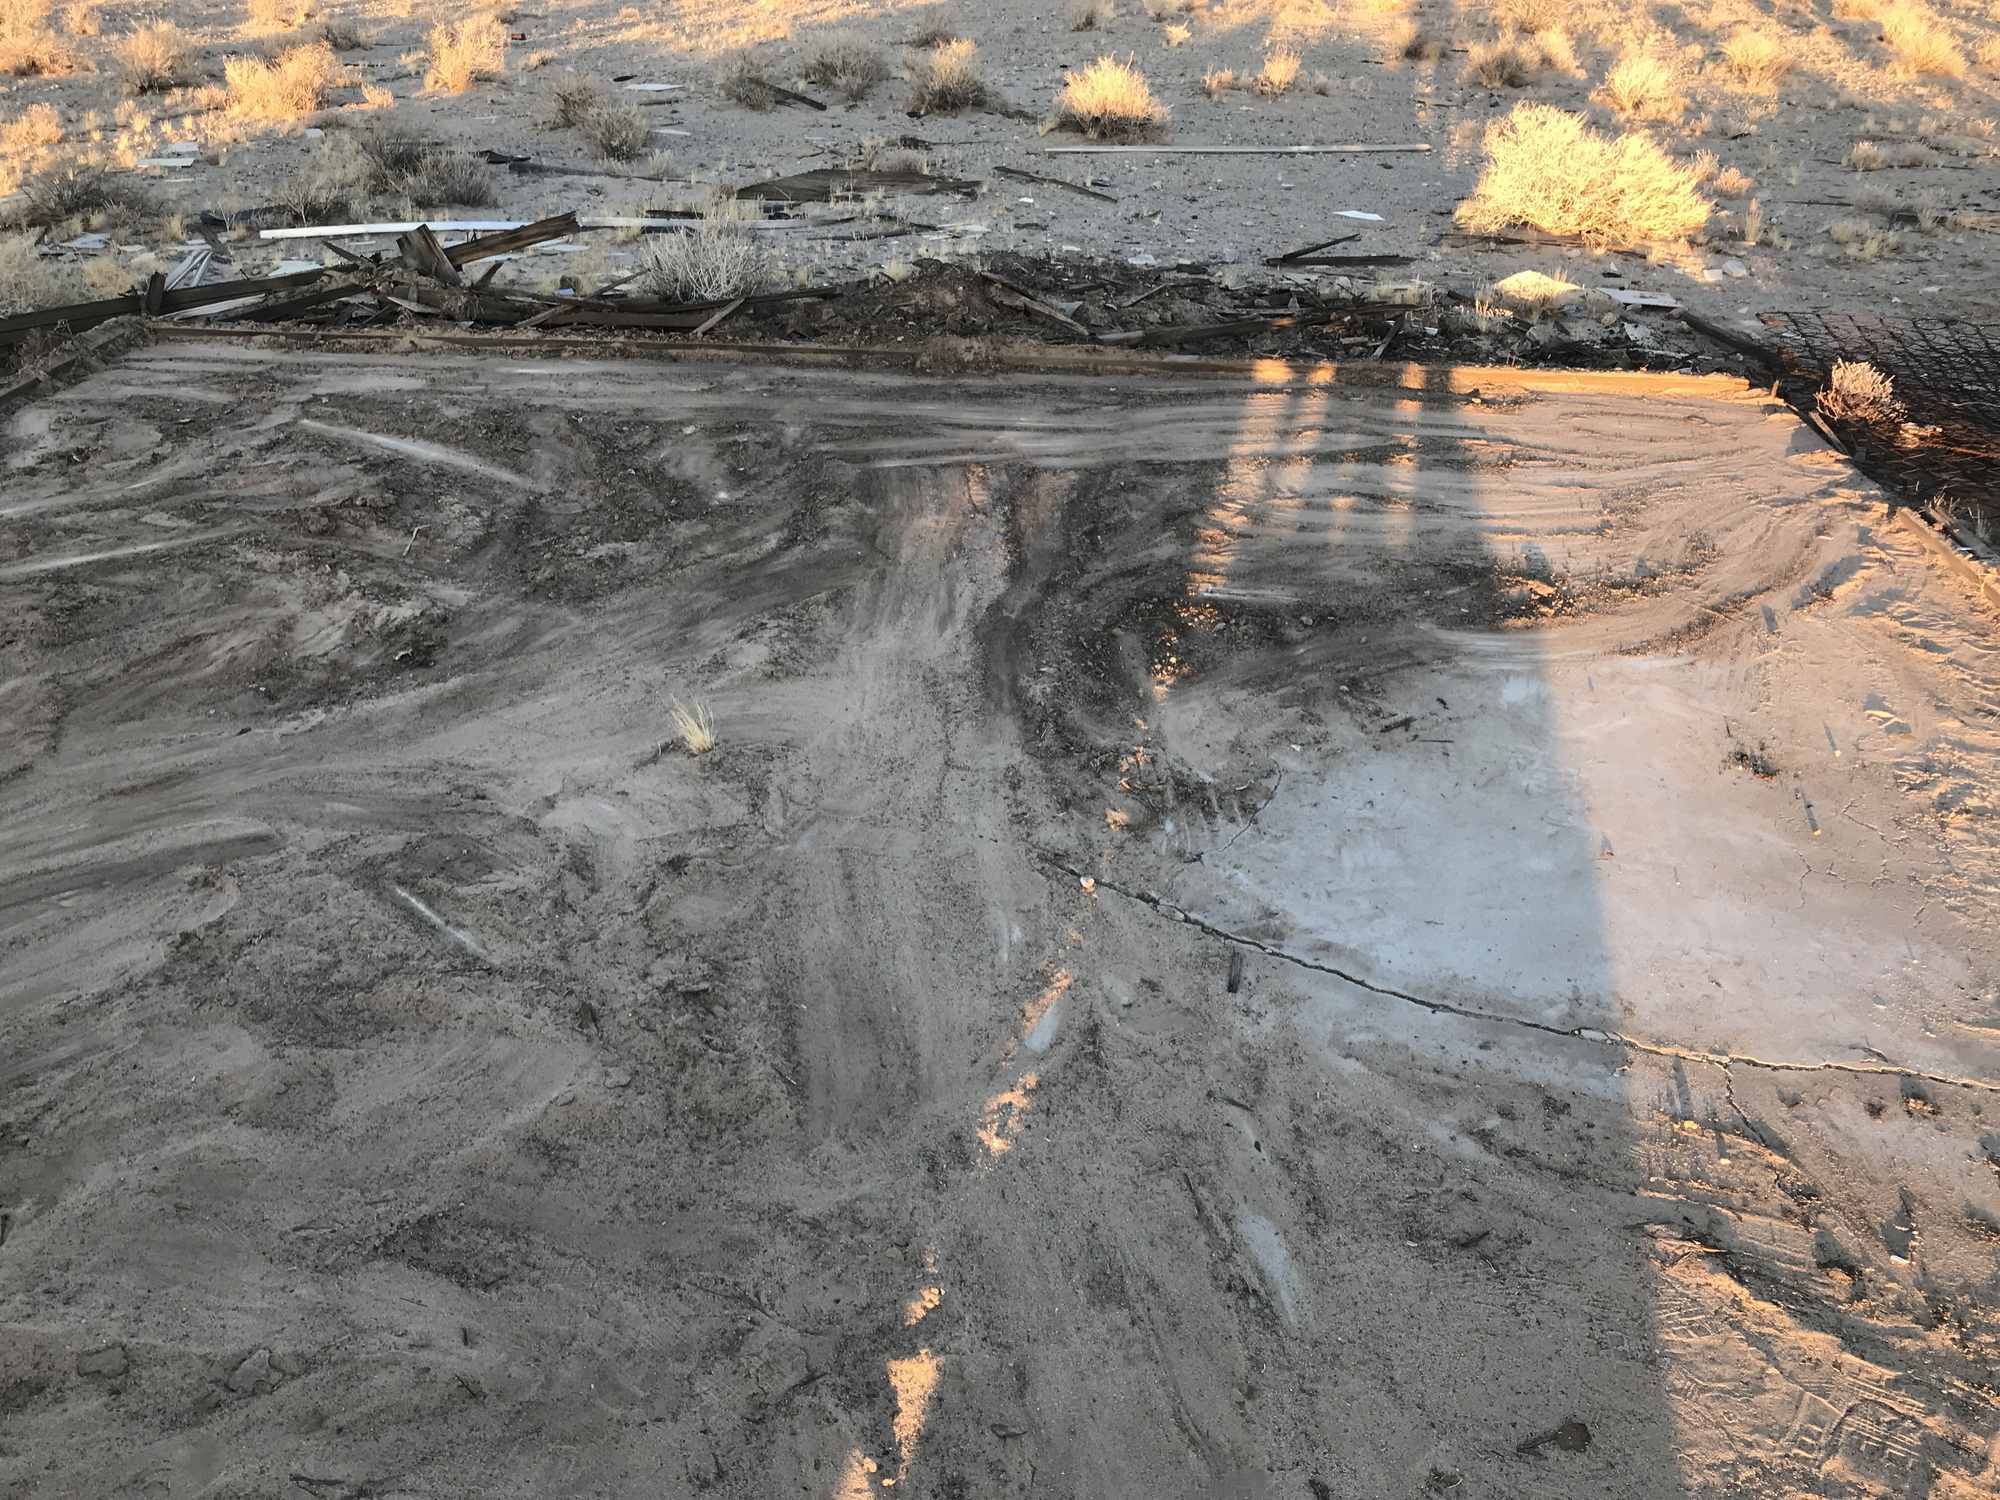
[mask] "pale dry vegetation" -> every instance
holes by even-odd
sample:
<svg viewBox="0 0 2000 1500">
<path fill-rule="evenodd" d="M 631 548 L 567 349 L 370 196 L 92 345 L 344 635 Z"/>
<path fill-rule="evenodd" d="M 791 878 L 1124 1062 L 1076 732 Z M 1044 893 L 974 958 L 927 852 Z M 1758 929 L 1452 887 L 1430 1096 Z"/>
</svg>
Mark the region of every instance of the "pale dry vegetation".
<svg viewBox="0 0 2000 1500">
<path fill-rule="evenodd" d="M 12 210 L 19 223 L 29 226 L 58 226 L 74 222 L 86 222 L 113 209 L 135 214 L 149 207 L 143 189 L 131 180 L 114 175 L 98 164 L 70 159 L 57 162 L 26 176 L 19 187 L 20 203 Z"/>
<path fill-rule="evenodd" d="M 1434 61 L 1443 55 L 1445 44 L 1436 33 L 1417 20 L 1405 19 L 1392 25 L 1383 38 L 1383 60 L 1393 63 L 1399 61 Z"/>
<path fill-rule="evenodd" d="M 1912 75 L 1962 76 L 1967 68 L 1966 59 L 1951 32 L 1936 15 L 1915 0 L 1898 0 L 1880 11 L 1876 18 L 1882 28 L 1884 39 L 1894 54 L 1899 71 Z"/>
<path fill-rule="evenodd" d="M 699 755 L 712 751 L 717 743 L 713 718 L 706 704 L 698 701 L 691 705 L 685 704 L 676 699 L 670 702 L 669 716 L 675 732 L 675 736 L 690 754 Z"/>
<path fill-rule="evenodd" d="M 1783 41 L 1769 33 L 1749 26 L 1739 26 L 1726 38 L 1722 48 L 1725 63 L 1730 74 L 1739 82 L 1748 87 L 1761 90 L 1773 90 L 1793 66 L 1791 52 Z"/>
<path fill-rule="evenodd" d="M 1464 74 L 1467 79 L 1489 89 L 1527 87 L 1550 68 L 1566 74 L 1578 71 L 1574 49 L 1566 31 L 1556 26 L 1532 32 L 1507 31 L 1488 41 L 1475 43 L 1468 48 Z"/>
<path fill-rule="evenodd" d="M 910 111 L 917 114 L 950 113 L 983 105 L 988 97 L 987 86 L 982 78 L 974 42 L 958 37 L 930 49 L 913 63 Z"/>
<path fill-rule="evenodd" d="M 126 91 L 134 95 L 162 92 L 188 82 L 193 66 L 194 50 L 190 39 L 172 22 L 158 22 L 136 30 L 121 41 L 115 51 L 120 78 Z"/>
<path fill-rule="evenodd" d="M 1302 64 L 1300 53 L 1290 48 L 1281 46 L 1273 49 L 1266 56 L 1260 69 L 1253 82 L 1255 92 L 1268 97 L 1277 97 L 1288 93 L 1299 78 Z"/>
<path fill-rule="evenodd" d="M 45 102 L 31 106 L 14 119 L 0 124 L 0 195 L 11 194 L 38 162 L 38 158 L 63 141 L 64 133 L 60 117 L 53 106 Z"/>
<path fill-rule="evenodd" d="M 1093 140 L 1126 141 L 1154 139 L 1164 133 L 1169 111 L 1154 96 L 1142 72 L 1130 58 L 1123 61 L 1105 54 L 1080 70 L 1068 74 L 1045 129 L 1076 130 Z"/>
<path fill-rule="evenodd" d="M 1232 69 L 1215 69 L 1204 72 L 1201 83 L 1204 93 L 1211 99 L 1219 98 L 1223 94 L 1241 87 L 1237 76 Z"/>
<path fill-rule="evenodd" d="M 888 62 L 880 51 L 855 38 L 836 37 L 820 42 L 809 54 L 799 76 L 808 83 L 835 90 L 851 102 L 860 102 L 891 75 Z"/>
<path fill-rule="evenodd" d="M 442 23 L 432 28 L 428 40 L 428 62 L 425 87 L 444 93 L 462 93 L 476 83 L 496 80 L 504 71 L 508 36 L 504 24 L 492 13 L 476 14 L 455 23 Z"/>
<path fill-rule="evenodd" d="M 1892 379 L 1869 363 L 1856 361 L 1837 361 L 1832 368 L 1827 386 L 1817 394 L 1816 405 L 1823 416 L 1834 422 L 1870 424 L 1901 421 L 1905 413 L 1904 405 L 1895 393 Z"/>
<path fill-rule="evenodd" d="M 632 162 L 647 154 L 651 139 L 651 125 L 643 109 L 632 103 L 606 103 L 588 113 L 578 127 L 600 158 L 616 162 Z"/>
<path fill-rule="evenodd" d="M 247 119 L 272 122 L 288 122 L 306 118 L 322 108 L 343 76 L 332 50 L 322 42 L 287 48 L 271 61 L 249 58 L 231 58 L 224 61 L 228 110 Z"/>
<path fill-rule="evenodd" d="M 53 6 L 52 0 L 0 0 L 0 73 L 19 77 L 67 75 L 78 70 L 82 64 L 76 51 L 59 36 L 50 23 Z"/>
<path fill-rule="evenodd" d="M 1114 8 L 1109 0 L 1076 0 L 1071 12 L 1070 29 L 1074 32 L 1092 31 L 1108 24 L 1114 17 Z"/>
<path fill-rule="evenodd" d="M 1486 129 L 1484 144 L 1487 161 L 1473 192 L 1457 209 L 1457 221 L 1468 231 L 1493 234 L 1519 225 L 1606 244 L 1676 241 L 1695 234 L 1706 224 L 1714 207 L 1699 191 L 1695 167 L 1674 162 L 1655 142 L 1640 133 L 1608 137 L 1591 130 L 1582 118 L 1545 104 L 1524 103 Z"/>
<path fill-rule="evenodd" d="M 491 171 L 481 159 L 466 151 L 444 146 L 402 129 L 374 126 L 328 137 L 306 166 L 280 184 L 278 202 L 302 225 L 365 211 L 376 198 L 410 207 L 487 206 L 497 201 Z"/>
<path fill-rule="evenodd" d="M 761 290 L 769 268 L 763 249 L 741 225 L 725 219 L 708 218 L 689 232 L 656 236 L 648 243 L 645 282 L 660 297 L 671 302 L 711 302 L 749 295 Z"/>
<path fill-rule="evenodd" d="M 1609 72 L 1596 97 L 1621 117 L 1632 120 L 1652 122 L 1671 122 L 1679 120 L 1686 112 L 1689 101 L 1681 88 L 1679 72 L 1672 63 L 1653 53 L 1641 52 L 1624 56 Z"/>
<path fill-rule="evenodd" d="M 39 255 L 35 236 L 24 234 L 0 234 L 0 316 L 9 316 L 43 307 L 81 300 L 81 288 L 77 286 L 73 269 L 68 263 Z"/>
<path fill-rule="evenodd" d="M 1888 169 L 1917 167 L 1929 164 L 1932 159 L 1930 151 L 1917 142 L 1899 142 L 1877 143 L 1866 139 L 1856 141 L 1846 155 L 1845 164 L 1853 170 L 1865 172 Z"/>
<path fill-rule="evenodd" d="M 309 0 L 247 0 L 247 28 L 254 33 L 263 34 L 292 30 L 302 22 L 309 10 Z"/>
<path fill-rule="evenodd" d="M 718 87 L 723 97 L 743 107 L 760 112 L 772 108 L 777 101 L 777 97 L 763 64 L 752 56 L 745 54 L 731 59 L 724 69 Z"/>
</svg>

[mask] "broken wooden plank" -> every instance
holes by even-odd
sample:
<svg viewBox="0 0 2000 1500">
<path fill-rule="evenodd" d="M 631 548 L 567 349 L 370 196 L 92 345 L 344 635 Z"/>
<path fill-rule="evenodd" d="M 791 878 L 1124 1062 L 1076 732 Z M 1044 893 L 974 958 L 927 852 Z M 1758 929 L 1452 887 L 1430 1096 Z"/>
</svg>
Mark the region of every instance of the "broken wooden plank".
<svg viewBox="0 0 2000 1500">
<path fill-rule="evenodd" d="M 1045 154 L 1176 155 L 1333 155 L 1411 153 L 1430 153 L 1434 148 L 1428 143 L 1401 143 L 1265 146 L 1133 145 L 1065 145 L 1043 147 Z"/>
<path fill-rule="evenodd" d="M 989 284 L 989 295 L 1000 305 L 1031 312 L 1060 324 L 1085 337 L 1090 337 L 1090 331 L 1076 320 L 1047 303 L 1033 293 L 997 274 L 981 271 L 979 276 Z"/>
<path fill-rule="evenodd" d="M 579 230 L 579 222 L 573 212 L 567 212 L 470 240 L 446 249 L 444 254 L 453 266 L 461 268 L 474 262 L 512 253 L 546 241 L 564 237 Z"/>
<path fill-rule="evenodd" d="M 398 238 L 397 244 L 404 265 L 432 277 L 448 287 L 458 288 L 464 286 L 463 278 L 432 230 L 426 225 L 420 225 Z"/>
<path fill-rule="evenodd" d="M 191 251 L 166 277 L 166 290 L 198 285 L 213 256 L 211 250 L 204 246 Z"/>
<path fill-rule="evenodd" d="M 744 306 L 747 298 L 739 296 L 717 311 L 692 331 L 695 337 L 705 336 L 722 323 L 731 317 Z"/>
<path fill-rule="evenodd" d="M 791 203 L 831 202 L 836 193 L 857 195 L 873 192 L 892 192 L 922 195 L 942 193 L 976 194 L 979 184 L 971 180 L 935 176 L 917 171 L 886 171 L 852 168 L 819 168 L 747 185 L 735 191 L 736 199 L 757 199 Z"/>
<path fill-rule="evenodd" d="M 1263 263 L 1267 266 L 1275 266 L 1292 263 L 1302 258 L 1358 238 L 1360 232 L 1350 232 L 1325 241 L 1306 246 L 1266 259 Z"/>
<path fill-rule="evenodd" d="M 1389 253 L 1364 253 L 1360 254 L 1324 256 L 1303 256 L 1287 261 L 1266 261 L 1266 265 L 1284 265 L 1290 267 L 1328 267 L 1390 265 L 1399 266 L 1411 264 L 1412 256 Z"/>
<path fill-rule="evenodd" d="M 124 296 L 40 309 L 0 319 L 0 344 L 15 344 L 37 330 L 65 325 L 75 332 L 121 315 L 144 313 L 148 299 L 140 292 Z M 280 276 L 251 279 L 166 291 L 157 298 L 159 314 L 166 315 L 312 284 L 326 273 L 324 267 Z"/>
<path fill-rule="evenodd" d="M 1002 165 L 996 165 L 993 169 L 996 174 L 1010 179 L 1059 188 L 1096 200 L 1113 204 L 1118 202 L 1118 198 L 1089 187 Z"/>
</svg>

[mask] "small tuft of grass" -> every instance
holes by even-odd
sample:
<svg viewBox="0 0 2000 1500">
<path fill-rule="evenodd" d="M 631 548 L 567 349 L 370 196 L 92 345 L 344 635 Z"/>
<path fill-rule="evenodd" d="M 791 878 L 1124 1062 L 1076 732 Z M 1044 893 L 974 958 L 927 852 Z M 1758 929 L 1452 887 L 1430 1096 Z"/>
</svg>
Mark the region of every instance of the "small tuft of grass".
<svg viewBox="0 0 2000 1500">
<path fill-rule="evenodd" d="M 586 113 L 578 127 L 601 158 L 617 162 L 637 161 L 647 153 L 651 142 L 651 126 L 644 110 L 635 103 L 607 103 Z"/>
<path fill-rule="evenodd" d="M 1623 118 L 1639 121 L 1668 122 L 1679 120 L 1687 111 L 1688 101 L 1680 87 L 1678 74 L 1673 64 L 1653 53 L 1634 53 L 1622 58 L 1610 71 L 1598 93 L 1598 99 Z"/>
<path fill-rule="evenodd" d="M 321 42 L 286 49 L 270 62 L 249 58 L 229 58 L 224 65 L 228 109 L 236 115 L 257 120 L 279 122 L 303 119 L 321 108 L 341 77 L 341 69 L 330 48 Z"/>
<path fill-rule="evenodd" d="M 691 705 L 683 704 L 678 698 L 670 702 L 669 714 L 677 739 L 690 754 L 701 755 L 713 750 L 717 742 L 713 718 L 706 704 L 698 701 Z"/>
<path fill-rule="evenodd" d="M 580 128 L 592 113 L 604 107 L 607 97 L 601 85 L 588 76 L 571 72 L 557 82 L 554 92 L 556 123 L 561 128 Z"/>
<path fill-rule="evenodd" d="M 1754 179 L 1733 166 L 1721 169 L 1714 177 L 1712 185 L 1715 192 L 1723 197 L 1742 198 L 1754 189 Z"/>
<path fill-rule="evenodd" d="M 425 80 L 426 87 L 439 92 L 462 93 L 476 83 L 494 81 L 504 73 L 508 34 L 502 21 L 492 13 L 475 14 L 459 22 L 434 26 L 428 37 L 429 57 Z"/>
<path fill-rule="evenodd" d="M 1793 61 L 1790 50 L 1781 39 L 1750 26 L 1738 26 L 1725 40 L 1722 49 L 1727 68 L 1733 76 L 1747 87 L 1773 92 L 1782 78 L 1790 71 Z"/>
<path fill-rule="evenodd" d="M 248 28 L 255 33 L 266 34 L 294 29 L 303 21 L 310 9 L 310 0 L 248 0 L 247 11 Z"/>
<path fill-rule="evenodd" d="M 746 53 L 732 59 L 724 70 L 719 85 L 722 96 L 745 108 L 761 112 L 771 108 L 778 101 L 763 64 Z"/>
<path fill-rule="evenodd" d="M 987 101 L 988 91 L 979 70 L 976 47 L 970 40 L 959 38 L 934 48 L 913 67 L 910 112 L 921 115 L 952 112 L 981 106 Z"/>
<path fill-rule="evenodd" d="M 115 53 L 122 83 L 128 93 L 136 95 L 165 91 L 187 83 L 193 66 L 193 49 L 189 38 L 172 22 L 160 22 L 137 29 L 118 44 Z"/>
<path fill-rule="evenodd" d="M 1981 72 L 1991 75 L 2000 75 L 2000 36 L 1986 38 L 1979 44 L 1976 54 L 1977 64 Z"/>
<path fill-rule="evenodd" d="M 1562 0 L 1495 0 L 1490 9 L 1495 21 L 1505 28 L 1524 33 L 1533 34 L 1563 26 L 1568 18 L 1570 7 Z"/>
<path fill-rule="evenodd" d="M 763 249 L 740 224 L 710 217 L 689 232 L 656 236 L 649 242 L 644 280 L 659 297 L 672 302 L 711 302 L 752 294 L 762 289 L 769 270 Z"/>
<path fill-rule="evenodd" d="M 1114 9 L 1109 0 L 1075 0 L 1071 13 L 1070 28 L 1071 32 L 1082 32 L 1096 30 L 1113 20 Z"/>
<path fill-rule="evenodd" d="M 1827 385 L 1817 394 L 1815 404 L 1821 415 L 1834 422 L 1873 425 L 1901 421 L 1905 415 L 1904 403 L 1896 396 L 1892 378 L 1868 363 L 1857 361 L 1835 361 Z"/>
<path fill-rule="evenodd" d="M 800 75 L 805 82 L 834 90 L 851 102 L 860 102 L 891 75 L 888 62 L 880 51 L 854 38 L 836 37 L 821 42 L 808 57 Z"/>
<path fill-rule="evenodd" d="M 917 31 L 906 44 L 914 50 L 925 51 L 938 49 L 965 39 L 957 25 L 933 22 Z"/>
<path fill-rule="evenodd" d="M 1256 92 L 1267 97 L 1277 97 L 1289 92 L 1298 79 L 1302 64 L 1300 53 L 1287 47 L 1278 47 L 1268 52 L 1258 74 L 1253 81 L 1253 87 Z"/>
<path fill-rule="evenodd" d="M 1864 220 L 1843 218 L 1828 225 L 1828 236 L 1848 259 L 1864 262 L 1873 262 L 1894 254 L 1901 248 L 1901 237 L 1892 231 L 1880 228 Z"/>
<path fill-rule="evenodd" d="M 1550 66 L 1568 74 L 1576 71 L 1575 53 L 1567 32 L 1556 26 L 1533 33 L 1506 32 L 1488 42 L 1476 43 L 1467 49 L 1466 79 L 1489 89 L 1528 87 Z"/>
<path fill-rule="evenodd" d="M 1229 69 L 1215 69 L 1204 72 L 1201 82 L 1202 89 L 1208 98 L 1215 99 L 1227 92 L 1235 90 L 1242 86 L 1233 70 Z"/>
<path fill-rule="evenodd" d="M 1174 23 L 1163 26 L 1161 35 L 1168 48 L 1177 48 L 1185 44 L 1192 37 L 1192 27 L 1184 23 Z"/>
<path fill-rule="evenodd" d="M 1384 37 L 1384 60 L 1392 63 L 1398 61 L 1435 61 L 1444 53 L 1444 43 L 1438 36 L 1419 21 L 1406 19 L 1392 26 Z"/>
<path fill-rule="evenodd" d="M 1897 168 L 1907 168 L 1928 165 L 1932 159 L 1930 151 L 1920 143 L 1903 141 L 1879 143 L 1868 140 L 1857 140 L 1847 153 L 1845 164 L 1854 170 L 1863 172 Z"/>
<path fill-rule="evenodd" d="M 1915 0 L 1898 0 L 1881 11 L 1878 17 L 1884 39 L 1896 57 L 1898 70 L 1909 75 L 1961 76 L 1967 71 L 1967 62 L 1953 35 L 1937 16 Z"/>
<path fill-rule="evenodd" d="M 1581 117 L 1542 103 L 1522 103 L 1486 129 L 1484 144 L 1487 161 L 1471 196 L 1461 203 L 1455 215 L 1460 226 L 1474 233 L 1490 233 L 1521 225 L 1605 244 L 1678 241 L 1698 232 L 1708 221 L 1714 207 L 1698 190 L 1696 168 L 1674 162 L 1653 140 L 1639 133 L 1608 137 L 1591 130 Z"/>
<path fill-rule="evenodd" d="M 1067 75 L 1054 112 L 1044 129 L 1076 129 L 1092 140 L 1132 141 L 1154 139 L 1163 134 L 1169 111 L 1155 99 L 1141 71 L 1130 58 L 1122 62 L 1110 55 L 1101 56 L 1083 69 Z"/>
<path fill-rule="evenodd" d="M 362 49 L 368 43 L 360 30 L 350 23 L 335 19 L 325 19 L 316 28 L 315 37 L 336 51 L 352 51 Z"/>
</svg>

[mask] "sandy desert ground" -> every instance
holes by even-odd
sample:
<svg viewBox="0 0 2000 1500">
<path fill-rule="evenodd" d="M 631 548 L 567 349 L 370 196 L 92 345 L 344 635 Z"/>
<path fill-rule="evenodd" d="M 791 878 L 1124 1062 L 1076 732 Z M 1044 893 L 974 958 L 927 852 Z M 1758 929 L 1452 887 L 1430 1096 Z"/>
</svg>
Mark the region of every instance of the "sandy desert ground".
<svg viewBox="0 0 2000 1500">
<path fill-rule="evenodd" d="M 831 0 L 696 1 L 620 7 L 598 0 L 486 11 L 395 4 L 179 3 L 141 7 L 6 0 L 29 42 L 13 44 L 21 77 L 0 77 L 1 193 L 55 165 L 99 159 L 144 202 L 75 214 L 0 201 L 0 213 L 42 220 L 46 246 L 104 233 L 52 265 L 102 291 L 196 248 L 199 215 L 273 209 L 259 224 L 414 216 L 530 217 L 566 208 L 612 216 L 707 206 L 745 184 L 811 167 L 890 158 L 981 183 L 975 199 L 874 196 L 858 208 L 930 228 L 886 238 L 854 223 L 857 204 L 814 210 L 772 242 L 776 280 L 826 281 L 893 273 L 914 260 L 1001 253 L 1193 263 L 1255 276 L 1264 257 L 1347 230 L 1362 237 L 1347 250 L 1413 254 L 1423 277 L 1468 293 L 1522 268 L 1560 271 L 1587 286 L 1605 268 L 1712 312 L 1827 306 L 1981 316 L 2000 292 L 1994 252 L 2000 182 L 2000 28 L 1990 3 L 1871 0 L 1553 5 L 1544 0 L 1442 5 L 1433 0 L 1102 0 L 1095 4 L 862 4 Z M 1604 131 L 1645 134 L 1702 171 L 1712 214 L 1691 243 L 1661 247 L 1651 260 L 1441 241 L 1482 167 L 1486 127 L 1524 99 L 1579 111 Z M 1042 127 L 1070 70 L 1103 54 L 1133 60 L 1168 114 L 1165 141 L 1182 146 L 1427 142 L 1431 156 L 1045 157 Z M 531 175 L 475 165 L 444 180 L 354 182 L 347 145 L 383 129 L 459 153 L 491 151 L 589 175 Z M 984 106 L 912 118 L 909 75 L 932 55 L 910 44 L 946 34 L 970 40 L 989 96 Z M 226 78 L 227 67 L 331 38 L 323 89 L 283 108 Z M 610 280 L 638 267 L 643 246 L 605 234 L 508 268 L 507 277 L 551 287 L 564 275 Z M 439 76 L 432 28 L 487 19 L 499 46 L 475 81 Z M 561 124 L 579 79 L 622 110 L 629 161 L 605 161 L 585 129 Z M 743 61 L 831 106 L 747 108 L 726 93 Z M 859 99 L 810 78 L 839 46 L 877 62 L 885 76 Z M 250 275 L 320 247 L 258 242 L 231 230 L 237 269 Z M 1112 203 L 995 176 L 1004 165 L 1095 183 Z M 1248 86 L 1288 52 L 1298 71 L 1279 95 Z M 164 21 L 173 39 L 136 47 Z M 1343 209 L 1380 215 L 1380 222 L 1335 219 Z"/>
<path fill-rule="evenodd" d="M 1843 461 L 1766 394 L 1725 378 L 1382 368 L 1373 380 L 1267 365 L 1253 379 L 934 378 L 749 366 L 306 351 L 180 339 L 136 349 L 6 418 L 0 533 L 0 994 L 0 1494 L 198 1496 L 1815 1496 L 1972 1498 L 2000 1485 L 2000 1099 L 1992 622 Z M 698 756 L 673 736 L 674 702 L 708 707 L 718 743 Z"/>
</svg>

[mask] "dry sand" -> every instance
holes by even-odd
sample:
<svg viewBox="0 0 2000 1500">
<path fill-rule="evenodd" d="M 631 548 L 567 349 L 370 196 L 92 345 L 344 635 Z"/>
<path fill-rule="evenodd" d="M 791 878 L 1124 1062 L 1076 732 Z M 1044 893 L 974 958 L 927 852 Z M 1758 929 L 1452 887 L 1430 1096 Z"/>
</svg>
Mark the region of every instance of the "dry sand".
<svg viewBox="0 0 2000 1500">
<path fill-rule="evenodd" d="M 1727 379 L 1263 368 L 1257 379 L 928 378 L 768 367 L 295 351 L 172 340 L 7 416 L 0 438 L 0 1057 L 0 1491 L 8 1495 L 1450 1496 L 1978 1496 L 1996 1490 L 2000 1208 L 1992 623 L 1789 410 Z M 672 699 L 710 704 L 721 744 L 699 758 L 666 741 Z"/>
<path fill-rule="evenodd" d="M 363 44 L 340 55 L 349 79 L 323 115 L 283 127 L 234 119 L 199 88 L 121 102 L 111 53 L 134 18 L 103 11 L 99 33 L 73 42 L 98 72 L 0 82 L 0 122 L 51 103 L 69 131 L 48 160 L 92 150 L 126 166 L 171 142 L 196 144 L 206 155 L 188 170 L 144 168 L 159 210 L 112 233 L 124 250 L 107 280 L 171 260 L 193 241 L 159 216 L 269 206 L 326 145 L 307 137 L 388 123 L 444 143 L 578 169 L 604 169 L 577 131 L 556 127 L 555 89 L 576 73 L 645 108 L 668 159 L 608 169 L 669 180 L 497 175 L 498 202 L 476 216 L 530 217 L 567 208 L 610 215 L 702 204 L 745 183 L 903 147 L 930 170 L 985 182 L 976 201 L 891 196 L 867 205 L 935 228 L 890 239 L 855 239 L 854 223 L 774 234 L 785 275 L 814 283 L 879 272 L 914 259 L 1003 252 L 1256 268 L 1263 258 L 1343 230 L 1361 237 L 1346 250 L 1417 255 L 1417 273 L 1464 292 L 1525 267 L 1560 270 L 1590 285 L 1607 269 L 1714 314 L 1825 306 L 1981 316 L 2000 293 L 1994 234 L 1968 225 L 1999 209 L 2000 29 L 1990 8 L 1963 0 L 1933 9 L 1966 66 L 1958 77 L 1902 71 L 1868 0 L 1787 4 L 1501 6 L 1254 0 L 1212 6 L 1106 4 L 1094 29 L 1076 32 L 1065 4 L 731 3 L 697 0 L 623 9 L 600 0 L 502 10 L 512 34 L 504 76 L 452 96 L 425 87 L 424 37 L 441 10 L 325 3 L 292 28 L 257 28 L 237 6 L 178 0 L 160 10 L 197 40 L 195 83 L 218 83 L 226 56 L 269 54 L 333 22 Z M 1620 60 L 1637 54 L 1666 63 L 1685 108 L 1637 123 L 1686 160 L 1705 150 L 1750 185 L 1720 193 L 1706 244 L 1644 260 L 1438 243 L 1479 171 L 1483 129 L 1519 99 L 1547 99 L 1622 129 L 1602 87 Z M 1170 111 L 1171 144 L 1430 143 L 1430 157 L 1046 157 L 1039 128 L 1069 69 L 1106 53 L 1135 58 Z M 748 55 L 792 87 L 817 48 L 842 36 L 879 50 L 895 76 L 854 105 L 819 87 L 831 109 L 743 109 L 720 92 L 730 64 Z M 976 41 L 993 105 L 961 114 L 911 119 L 904 70 L 923 55 L 902 45 L 940 26 Z M 1575 65 L 1541 67 L 1519 88 L 1488 88 L 1466 78 L 1469 51 L 1500 35 L 1503 15 L 1562 23 Z M 607 280 L 638 265 L 639 247 L 597 235 L 582 252 L 534 255 L 502 275 L 549 288 L 564 274 Z M 1774 85 L 1747 84 L 1727 67 L 1723 46 L 1746 23 L 1779 42 L 1792 69 Z M 1283 97 L 1203 90 L 1203 76 L 1224 68 L 1247 81 L 1274 47 L 1301 55 L 1299 79 Z M 997 164 L 1096 182 L 1115 204 L 994 177 Z M 1426 61 L 1395 56 L 1396 27 L 1417 24 L 1448 50 Z M 238 244 L 238 270 L 251 274 L 315 247 Z M 1863 139 L 1909 164 L 1860 173 L 1843 164 Z M 451 205 L 375 201 L 368 216 L 448 213 Z M 614 79 L 677 85 L 673 93 L 625 93 Z M 1760 243 L 1742 244 L 1753 198 Z M 1381 215 L 1381 223 L 1336 219 L 1342 209 Z M 806 217 L 852 220 L 853 204 Z"/>
</svg>

